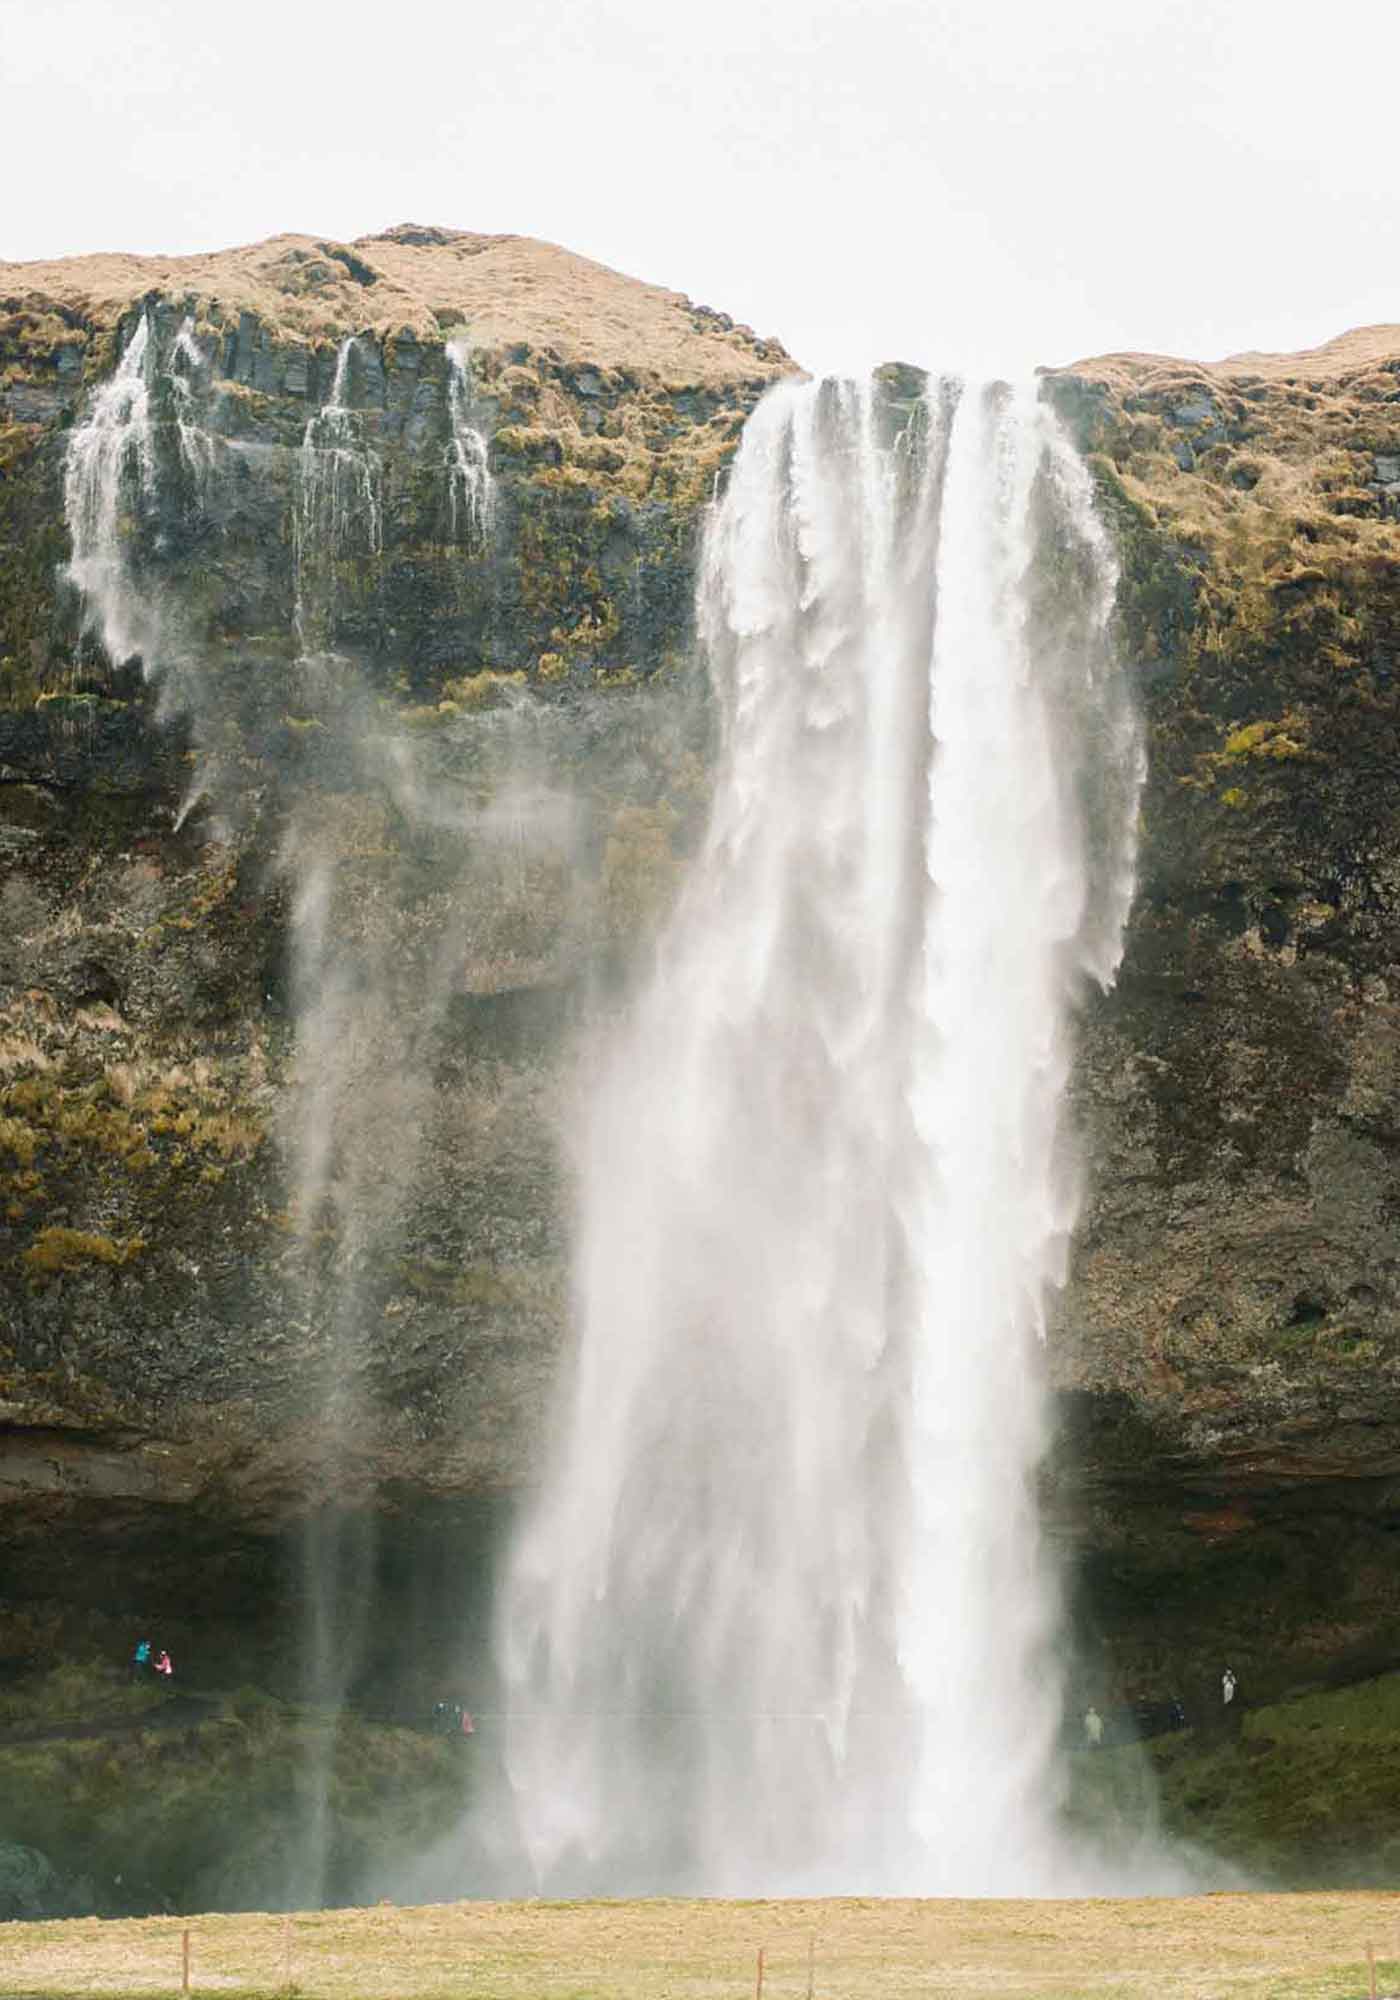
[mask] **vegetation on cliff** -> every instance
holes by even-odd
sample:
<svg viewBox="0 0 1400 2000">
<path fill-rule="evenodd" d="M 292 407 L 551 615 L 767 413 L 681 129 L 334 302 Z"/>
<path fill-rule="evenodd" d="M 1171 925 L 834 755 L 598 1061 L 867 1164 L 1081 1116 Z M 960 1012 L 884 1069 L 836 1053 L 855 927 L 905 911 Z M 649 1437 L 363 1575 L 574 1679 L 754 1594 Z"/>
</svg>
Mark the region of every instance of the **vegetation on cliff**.
<svg viewBox="0 0 1400 2000">
<path fill-rule="evenodd" d="M 1088 455 L 1120 556 L 1119 643 L 1132 665 L 1149 736 L 1137 899 L 1117 991 L 1090 1015 L 1074 1089 L 1094 1171 L 1052 1351 L 1055 1369 L 1085 1425 L 1074 1446 L 1089 1465 L 1095 1616 L 1165 1638 L 1182 1668 L 1240 1646 L 1262 1667 L 1286 1658 L 1297 1678 L 1357 1645 L 1397 1652 L 1400 1598 L 1388 1585 L 1389 1441 L 1400 1415 L 1400 1274 L 1393 1220 L 1400 1206 L 1399 799 L 1394 784 L 1400 721 L 1400 329 L 1377 327 L 1304 356 L 1244 356 L 1210 367 L 1140 356 L 1107 357 L 1046 378 L 1048 390 Z"/>
</svg>

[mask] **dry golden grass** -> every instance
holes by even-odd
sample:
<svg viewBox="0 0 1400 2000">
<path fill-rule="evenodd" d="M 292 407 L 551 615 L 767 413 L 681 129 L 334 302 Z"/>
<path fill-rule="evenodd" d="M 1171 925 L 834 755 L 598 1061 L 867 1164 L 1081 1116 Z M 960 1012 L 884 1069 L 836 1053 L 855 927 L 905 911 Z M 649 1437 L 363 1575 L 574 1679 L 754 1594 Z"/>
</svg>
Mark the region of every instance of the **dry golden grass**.
<svg viewBox="0 0 1400 2000">
<path fill-rule="evenodd" d="M 1182 1899 L 1058 1902 L 925 1901 L 481 1903 L 276 1916 L 248 1915 L 121 1922 L 84 1921 L 0 1927 L 0 1992 L 38 1996 L 109 1994 L 163 1996 L 179 1991 L 182 1929 L 192 1932 L 192 1991 L 230 1995 L 294 1992 L 310 2000 L 590 2000 L 709 2000 L 754 1993 L 758 1949 L 764 1948 L 766 2000 L 790 2000 L 808 1991 L 809 1945 L 820 2000 L 905 2000 L 905 1996 L 1016 1996 L 1016 2000 L 1111 1995 L 1117 2000 L 1334 2000 L 1367 1992 L 1366 1947 L 1376 1948 L 1383 1993 L 1400 1973 L 1400 1897 L 1389 1895 L 1231 1895 Z"/>
<path fill-rule="evenodd" d="M 482 349 L 521 343 L 600 368 L 627 368 L 677 387 L 758 380 L 791 369 L 780 347 L 757 353 L 752 333 L 697 320 L 684 295 L 632 279 L 550 243 L 519 236 L 405 228 L 345 245 L 306 235 L 279 235 L 259 244 L 182 258 L 102 254 L 23 264 L 0 261 L 0 299 L 40 314 L 55 303 L 77 310 L 99 327 L 111 327 L 137 299 L 153 288 L 193 303 L 202 319 L 216 303 L 226 316 L 246 309 L 311 342 L 369 329 L 388 335 L 407 328 L 420 338 L 438 340 L 456 324 Z M 374 282 L 357 281 L 356 267 Z"/>
<path fill-rule="evenodd" d="M 1319 383 L 1359 373 L 1400 356 L 1400 324 L 1381 324 L 1350 330 L 1313 349 L 1292 353 L 1244 351 L 1207 364 L 1153 353 L 1123 352 L 1091 357 L 1074 365 L 1070 372 L 1133 386 L 1154 375 L 1187 371 L 1228 379 L 1241 378 Z"/>
</svg>

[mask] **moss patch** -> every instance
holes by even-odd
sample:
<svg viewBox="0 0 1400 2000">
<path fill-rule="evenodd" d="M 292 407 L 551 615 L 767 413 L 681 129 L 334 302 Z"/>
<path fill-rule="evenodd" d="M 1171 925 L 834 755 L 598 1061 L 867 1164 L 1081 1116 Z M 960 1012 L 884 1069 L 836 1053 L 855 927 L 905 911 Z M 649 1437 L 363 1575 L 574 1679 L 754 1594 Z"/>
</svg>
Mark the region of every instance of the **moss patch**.
<svg viewBox="0 0 1400 2000">
<path fill-rule="evenodd" d="M 136 1237 L 118 1239 L 53 1225 L 40 1231 L 23 1255 L 23 1264 L 31 1277 L 41 1282 L 94 1265 L 121 1268 L 135 1261 L 146 1247 L 143 1239 Z"/>
<path fill-rule="evenodd" d="M 1152 1740 L 1144 1752 L 1133 1747 L 1076 1756 L 1076 1817 L 1086 1824 L 1112 1823 L 1124 1799 L 1141 1795 L 1140 1760 L 1145 1753 L 1158 1788 L 1166 1833 L 1207 1851 L 1266 1884 L 1295 1888 L 1389 1886 L 1400 1866 L 1400 1673 L 1344 1689 L 1319 1693 L 1244 1713 L 1238 1737 L 1192 1730 Z"/>
</svg>

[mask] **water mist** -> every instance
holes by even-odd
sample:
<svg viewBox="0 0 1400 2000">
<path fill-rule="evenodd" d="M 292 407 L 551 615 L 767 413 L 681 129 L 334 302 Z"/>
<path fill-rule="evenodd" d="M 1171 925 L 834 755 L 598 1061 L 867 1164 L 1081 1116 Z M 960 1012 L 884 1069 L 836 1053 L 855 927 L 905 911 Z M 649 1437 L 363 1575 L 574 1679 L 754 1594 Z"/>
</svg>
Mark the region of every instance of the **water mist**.
<svg viewBox="0 0 1400 2000">
<path fill-rule="evenodd" d="M 439 748 L 403 730 L 358 661 L 335 647 L 347 578 L 368 595 L 384 540 L 375 411 L 364 409 L 361 339 L 339 344 L 328 396 L 309 413 L 299 451 L 269 452 L 260 475 L 286 484 L 295 559 L 284 644 L 258 665 L 263 701 L 312 719 L 286 773 L 270 770 L 290 912 L 290 998 L 295 1050 L 281 1133 L 289 1232 L 281 1272 L 282 1314 L 303 1407 L 308 1516 L 298 1591 L 306 1610 L 292 1645 L 315 1716 L 281 1893 L 304 1906 L 322 1900 L 331 1876 L 334 1836 L 329 1805 L 339 1710 L 367 1659 L 373 1614 L 375 1468 L 388 1419 L 367 1386 L 374 1329 L 432 1131 L 447 1015 L 478 942 L 467 935 L 488 882 L 554 852 L 572 833 L 531 758 L 528 726 L 510 713 L 480 717 L 470 747 L 470 783 Z M 88 623 L 116 665 L 136 658 L 162 689 L 162 710 L 187 716 L 199 763 L 180 821 L 203 799 L 234 820 L 239 808 L 242 681 L 195 623 L 199 579 L 185 570 L 221 533 L 218 484 L 232 446 L 219 435 L 214 353 L 192 327 L 143 316 L 68 441 L 64 503 L 73 546 L 69 569 Z M 484 442 L 473 430 L 463 362 L 450 359 L 442 415 L 442 510 L 459 561 L 481 560 L 488 548 L 494 504 Z M 517 801 L 509 854 L 496 824 L 506 801 Z M 204 822 L 204 837 L 225 837 L 225 823 Z"/>
<path fill-rule="evenodd" d="M 1076 999 L 1113 979 L 1131 891 L 1141 746 L 1105 633 L 1116 579 L 1084 472 L 1049 410 L 1032 392 L 940 382 L 902 411 L 881 392 L 833 381 L 774 389 L 754 414 L 706 536 L 698 613 L 724 732 L 710 829 L 647 985 L 624 1024 L 600 1036 L 578 1162 L 576 1333 L 540 1494 L 520 1530 L 502 1587 L 501 1664 L 508 1695 L 509 1809 L 534 1880 L 549 1893 L 1042 1893 L 1083 1880 L 1060 1821 L 1057 1591 L 1039 1536 L 1033 1482 L 1047 1432 L 1040 1341 L 1075 1217 L 1076 1171 L 1062 1112 Z"/>
</svg>

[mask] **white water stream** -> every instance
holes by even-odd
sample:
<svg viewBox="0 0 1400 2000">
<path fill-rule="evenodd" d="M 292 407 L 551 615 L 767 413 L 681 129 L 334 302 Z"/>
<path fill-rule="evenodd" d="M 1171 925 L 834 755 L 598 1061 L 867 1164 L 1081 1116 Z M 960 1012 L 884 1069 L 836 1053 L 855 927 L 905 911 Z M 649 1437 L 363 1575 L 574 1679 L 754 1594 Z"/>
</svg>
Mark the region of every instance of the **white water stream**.
<svg viewBox="0 0 1400 2000">
<path fill-rule="evenodd" d="M 450 342 L 446 349 L 449 366 L 448 394 L 451 434 L 447 450 L 449 529 L 451 541 L 461 540 L 469 546 L 479 546 L 489 534 L 494 516 L 494 483 L 490 475 L 486 441 L 473 421 L 472 394 L 468 352 L 463 342 Z"/>
<path fill-rule="evenodd" d="M 155 475 L 150 406 L 150 325 L 144 316 L 135 328 L 112 376 L 95 394 L 85 421 L 70 434 L 64 464 L 64 507 L 72 545 L 67 574 L 82 596 L 85 616 L 114 663 L 121 664 L 139 652 L 148 661 L 159 652 L 157 609 L 131 581 L 125 528 L 128 515 L 138 506 Z"/>
<path fill-rule="evenodd" d="M 1033 394 L 936 384 L 902 429 L 880 394 L 830 382 L 774 390 L 755 413 L 707 534 L 698 610 L 724 730 L 712 824 L 645 991 L 627 1020 L 597 1045 L 579 1143 L 575 1346 L 542 1487 L 507 1567 L 500 1624 L 515 1832 L 549 1890 L 1032 1892 L 1084 1884 L 1058 1815 L 1058 1597 L 1039 1531 L 1033 1482 L 1046 1437 L 1040 1337 L 1074 1222 L 1078 1176 L 1063 1111 L 1076 999 L 1112 979 L 1132 885 L 1139 742 L 1105 634 L 1115 577 L 1081 465 Z M 344 1255 L 307 1285 L 333 1377 L 358 1350 L 368 1275 L 394 1235 L 430 1100 L 426 1057 L 460 956 L 449 881 L 480 862 L 485 833 L 404 739 L 387 737 L 352 663 L 330 653 L 341 562 L 381 548 L 380 464 L 352 402 L 348 340 L 326 405 L 308 420 L 294 487 L 299 668 L 346 741 L 367 794 L 381 787 L 415 828 L 453 821 L 437 947 L 404 964 L 391 926 L 340 924 L 340 844 L 309 807 L 290 824 L 302 1127 L 288 1175 L 307 1226 L 327 1202 L 341 1217 Z M 109 655 L 169 675 L 197 717 L 204 695 L 198 651 L 173 645 L 180 613 L 143 587 L 131 557 L 132 526 L 155 493 L 151 392 L 164 368 L 186 475 L 206 477 L 201 350 L 185 328 L 159 365 L 145 319 L 70 440 L 64 484 L 73 577 Z M 446 468 L 453 539 L 484 536 L 492 504 L 461 357 L 452 357 Z M 309 1552 L 319 1580 L 306 1644 L 313 1659 L 345 1641 L 342 1602 L 367 1564 L 331 1532 Z M 325 1845 L 323 1771 L 308 1848 Z"/>
<path fill-rule="evenodd" d="M 343 559 L 373 557 L 382 551 L 381 461 L 363 435 L 363 419 L 349 404 L 349 372 L 358 337 L 348 335 L 339 346 L 330 394 L 306 424 L 299 458 L 296 503 L 293 517 L 296 570 L 294 625 L 302 655 L 313 655 L 327 646 L 333 626 L 340 583 L 336 567 Z"/>
<path fill-rule="evenodd" d="M 297 1050 L 283 1104 L 285 1187 L 301 1253 L 284 1271 L 284 1322 L 298 1332 L 298 1360 L 317 1411 L 302 1449 L 330 1504 L 307 1519 L 296 1648 L 307 1696 L 332 1718 L 363 1661 L 374 1586 L 373 1486 L 361 1447 L 375 1420 L 364 1385 L 379 1285 L 398 1245 L 437 1103 L 438 1055 L 485 890 L 517 864 L 498 821 L 513 801 L 532 859 L 555 856 L 572 831 L 541 777 L 526 797 L 532 762 L 512 714 L 481 718 L 474 768 L 493 805 L 481 805 L 423 735 L 395 729 L 379 690 L 357 660 L 331 649 L 344 590 L 363 585 L 382 546 L 381 463 L 371 441 L 373 417 L 353 407 L 355 339 L 340 343 L 329 398 L 307 418 L 300 449 L 279 467 L 291 503 L 295 550 L 291 701 L 314 712 L 332 780 L 321 786 L 315 762 L 302 762 L 286 798 L 281 860 L 291 891 L 290 984 Z M 203 798 L 232 814 L 248 767 L 235 755 L 226 781 L 219 751 L 238 742 L 227 647 L 201 642 L 184 557 L 171 555 L 170 526 L 202 525 L 215 546 L 229 491 L 220 491 L 215 368 L 188 319 L 175 330 L 143 315 L 67 443 L 64 504 L 72 543 L 69 574 L 83 598 L 84 616 L 115 664 L 139 655 L 146 678 L 161 682 L 163 712 L 187 712 L 202 760 L 176 824 Z M 462 511 L 463 562 L 484 554 L 494 507 L 484 442 L 471 431 L 462 360 L 452 357 L 447 383 L 447 504 Z M 334 1727 L 310 1736 L 296 1826 L 297 1862 L 281 1889 L 302 1904 L 320 1901 L 329 1877 Z M 377 838 L 402 860 L 365 886 L 359 849 Z"/>
<path fill-rule="evenodd" d="M 1062 1279 L 1077 1182 L 1062 1115 L 1075 997 L 1112 979 L 1131 891 L 1140 745 L 1104 635 L 1115 579 L 1083 469 L 1034 393 L 937 384 L 900 437 L 870 392 L 832 382 L 776 389 L 752 418 L 706 543 L 699 614 L 725 730 L 712 825 L 650 982 L 630 1018 L 598 1051 L 578 1169 L 577 1341 L 543 1486 L 508 1564 L 500 1627 L 518 1836 L 545 1891 L 1029 1893 L 1068 1885 L 1076 1870 L 1058 1821 L 1056 1588 L 1039 1541 L 1033 1478 L 1046 1439 L 1040 1346 L 1047 1300 Z"/>
</svg>

